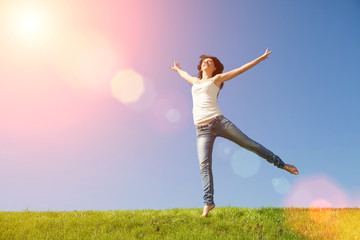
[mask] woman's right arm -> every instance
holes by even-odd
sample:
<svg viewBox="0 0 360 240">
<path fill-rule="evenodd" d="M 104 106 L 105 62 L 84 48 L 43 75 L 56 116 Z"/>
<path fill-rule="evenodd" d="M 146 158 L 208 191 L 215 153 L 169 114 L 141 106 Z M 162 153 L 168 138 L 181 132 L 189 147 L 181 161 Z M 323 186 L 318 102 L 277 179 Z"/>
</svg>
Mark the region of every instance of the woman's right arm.
<svg viewBox="0 0 360 240">
<path fill-rule="evenodd" d="M 174 61 L 174 67 L 168 67 L 171 69 L 178 72 L 180 76 L 190 83 L 190 84 L 194 84 L 197 79 L 197 78 L 192 76 L 185 71 L 181 69 L 178 62 Z"/>
</svg>

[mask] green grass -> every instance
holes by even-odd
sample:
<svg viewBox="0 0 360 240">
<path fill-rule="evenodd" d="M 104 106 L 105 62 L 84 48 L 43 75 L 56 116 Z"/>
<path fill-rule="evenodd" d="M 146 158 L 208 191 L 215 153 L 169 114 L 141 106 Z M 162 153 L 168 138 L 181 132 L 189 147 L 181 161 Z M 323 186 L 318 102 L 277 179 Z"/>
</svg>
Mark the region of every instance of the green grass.
<svg viewBox="0 0 360 240">
<path fill-rule="evenodd" d="M 212 210 L 207 218 L 198 218 L 203 209 L 138 210 L 112 211 L 34 212 L 30 211 L 16 212 L 0 212 L 0 239 L 121 239 L 360 239 L 360 209 L 356 208 L 350 209 L 339 209 L 333 208 L 329 209 L 287 208 L 262 208 L 256 209 L 228 207 L 222 207 Z"/>
</svg>

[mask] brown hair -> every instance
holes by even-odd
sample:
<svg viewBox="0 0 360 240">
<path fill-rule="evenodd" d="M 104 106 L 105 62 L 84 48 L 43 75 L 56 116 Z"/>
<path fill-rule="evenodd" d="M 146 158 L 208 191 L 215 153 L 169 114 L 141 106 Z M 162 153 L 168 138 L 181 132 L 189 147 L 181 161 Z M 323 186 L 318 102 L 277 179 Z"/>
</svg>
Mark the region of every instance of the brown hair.
<svg viewBox="0 0 360 240">
<path fill-rule="evenodd" d="M 206 55 L 201 55 L 199 58 L 201 59 L 197 67 L 198 71 L 199 71 L 198 76 L 201 80 L 202 76 L 201 66 L 203 61 L 207 58 L 211 58 L 213 60 L 215 68 L 216 68 L 212 75 L 213 75 L 212 77 L 216 76 L 218 74 L 222 73 L 224 69 L 224 67 L 223 65 L 217 57 Z M 223 83 L 221 83 L 220 87 L 220 91 L 223 87 Z"/>
</svg>

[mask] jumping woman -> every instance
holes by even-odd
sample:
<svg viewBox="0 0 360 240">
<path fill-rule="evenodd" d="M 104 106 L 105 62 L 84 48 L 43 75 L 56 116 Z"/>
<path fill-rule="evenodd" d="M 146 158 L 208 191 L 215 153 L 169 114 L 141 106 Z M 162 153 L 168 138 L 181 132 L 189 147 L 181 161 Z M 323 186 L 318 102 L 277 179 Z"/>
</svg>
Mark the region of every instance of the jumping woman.
<svg viewBox="0 0 360 240">
<path fill-rule="evenodd" d="M 205 206 L 201 217 L 205 217 L 215 206 L 213 197 L 214 193 L 212 167 L 212 155 L 213 145 L 216 137 L 220 136 L 229 140 L 248 150 L 253 152 L 279 168 L 297 175 L 298 171 L 296 167 L 292 165 L 284 163 L 279 157 L 265 147 L 254 141 L 247 136 L 233 123 L 225 117 L 217 104 L 217 99 L 219 91 L 223 86 L 224 82 L 228 81 L 250 69 L 269 57 L 267 56 L 273 52 L 266 49 L 265 53 L 256 59 L 238 68 L 222 74 L 224 68 L 223 64 L 216 57 L 204 55 L 200 56 L 200 61 L 197 67 L 199 71 L 198 77 L 194 77 L 190 75 L 185 71 L 180 68 L 179 63 L 175 61 L 174 65 L 171 69 L 178 72 L 178 74 L 192 85 L 193 111 L 193 118 L 197 136 L 197 148 L 204 195 L 203 196 Z"/>
</svg>

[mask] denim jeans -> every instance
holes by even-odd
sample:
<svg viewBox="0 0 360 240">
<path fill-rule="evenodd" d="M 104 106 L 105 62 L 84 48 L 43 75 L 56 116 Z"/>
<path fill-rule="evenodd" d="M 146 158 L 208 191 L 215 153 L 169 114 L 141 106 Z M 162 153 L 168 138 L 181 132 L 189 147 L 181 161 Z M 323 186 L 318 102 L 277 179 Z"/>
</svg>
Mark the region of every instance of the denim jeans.
<svg viewBox="0 0 360 240">
<path fill-rule="evenodd" d="M 213 196 L 214 194 L 212 167 L 212 152 L 215 138 L 218 136 L 225 138 L 254 153 L 265 159 L 269 162 L 280 168 L 283 168 L 285 163 L 275 154 L 258 143 L 254 141 L 247 136 L 229 120 L 222 115 L 217 116 L 207 124 L 194 126 L 196 127 L 197 141 L 197 147 L 200 169 L 202 180 L 202 185 L 204 194 L 203 198 L 206 205 L 210 205 L 214 204 Z"/>
</svg>

